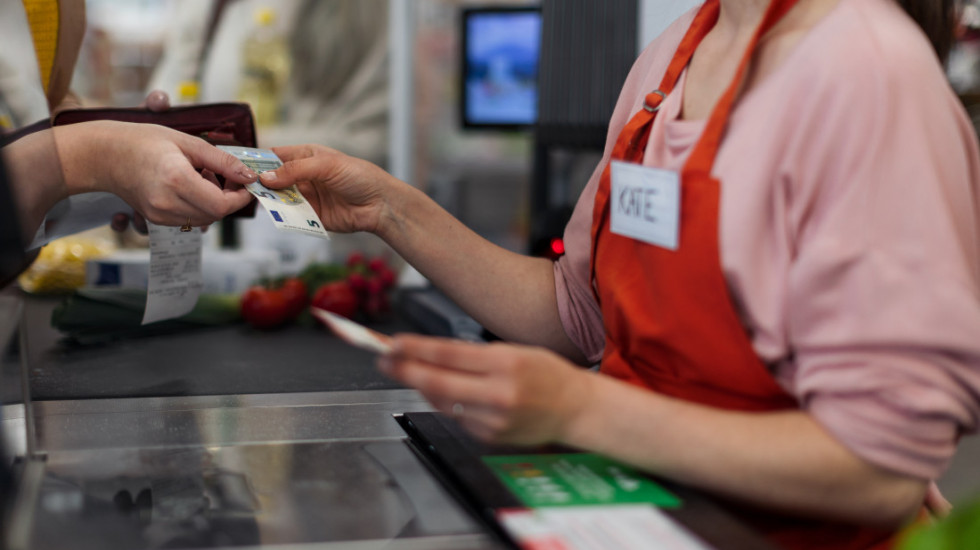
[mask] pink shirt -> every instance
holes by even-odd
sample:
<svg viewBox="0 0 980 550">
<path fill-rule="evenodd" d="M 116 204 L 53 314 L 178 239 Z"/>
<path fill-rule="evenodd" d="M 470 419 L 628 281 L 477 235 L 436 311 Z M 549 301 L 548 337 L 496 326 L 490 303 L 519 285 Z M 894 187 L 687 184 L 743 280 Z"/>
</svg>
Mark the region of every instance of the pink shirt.
<svg viewBox="0 0 980 550">
<path fill-rule="evenodd" d="M 950 462 L 959 433 L 976 431 L 980 420 L 980 170 L 975 132 L 923 34 L 893 0 L 844 0 L 802 39 L 779 69 L 738 101 L 713 170 L 722 182 L 719 230 L 721 261 L 731 294 L 755 349 L 782 386 L 837 439 L 860 456 L 883 467 L 926 479 L 936 479 Z M 644 50 L 628 77 L 610 123 L 605 156 L 583 192 L 565 234 L 566 254 L 554 265 L 560 316 L 569 336 L 592 361 L 600 360 L 604 344 L 603 321 L 591 290 L 589 260 L 593 202 L 601 170 L 622 127 L 657 85 L 695 12 L 689 12 Z M 705 122 L 678 120 L 684 80 L 668 96 L 655 123 L 643 164 L 679 170 L 700 134 Z"/>
</svg>

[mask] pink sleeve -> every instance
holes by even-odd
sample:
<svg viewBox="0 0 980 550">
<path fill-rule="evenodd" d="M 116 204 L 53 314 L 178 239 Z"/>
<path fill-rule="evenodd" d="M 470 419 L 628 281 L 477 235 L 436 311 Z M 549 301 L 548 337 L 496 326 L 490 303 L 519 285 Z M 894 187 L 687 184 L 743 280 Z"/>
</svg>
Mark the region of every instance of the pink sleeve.
<svg viewBox="0 0 980 550">
<path fill-rule="evenodd" d="M 793 352 L 790 383 L 805 409 L 844 445 L 867 460 L 891 470 L 926 479 L 938 478 L 951 459 L 960 433 L 976 431 L 980 417 L 980 203 L 980 170 L 975 133 L 928 47 L 911 48 L 908 34 L 891 36 L 881 25 L 863 35 L 871 41 L 838 58 L 833 81 L 815 83 L 825 91 L 818 106 L 796 121 L 799 139 L 783 163 L 787 175 L 800 183 L 793 188 L 798 200 L 797 250 L 787 282 L 786 325 Z"/>
<path fill-rule="evenodd" d="M 554 265 L 557 301 L 560 318 L 567 335 L 579 348 L 592 364 L 601 359 L 605 341 L 601 312 L 593 294 L 590 267 L 592 217 L 594 199 L 601 174 L 610 156 L 615 140 L 631 116 L 638 110 L 645 95 L 656 88 L 676 49 L 697 10 L 693 9 L 679 18 L 645 49 L 634 64 L 624 84 L 609 124 L 604 155 L 579 198 L 564 234 L 566 252 Z"/>
<path fill-rule="evenodd" d="M 566 333 L 592 364 L 600 361 L 604 347 L 604 330 L 601 312 L 592 292 L 590 268 L 592 209 L 599 178 L 608 157 L 604 156 L 578 201 L 563 236 L 567 252 L 554 265 L 556 292 L 559 315 Z"/>
</svg>

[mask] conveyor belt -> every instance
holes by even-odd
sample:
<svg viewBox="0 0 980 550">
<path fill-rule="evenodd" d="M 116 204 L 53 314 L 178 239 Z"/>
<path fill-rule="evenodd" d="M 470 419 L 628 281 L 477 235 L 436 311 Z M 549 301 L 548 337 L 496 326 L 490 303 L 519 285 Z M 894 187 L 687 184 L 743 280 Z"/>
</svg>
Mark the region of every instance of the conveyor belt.
<svg viewBox="0 0 980 550">
<path fill-rule="evenodd" d="M 371 354 L 345 344 L 321 327 L 292 326 L 279 330 L 263 332 L 241 324 L 117 341 L 98 346 L 78 346 L 64 342 L 61 334 L 50 327 L 50 314 L 58 299 L 28 297 L 26 301 L 32 393 L 36 401 L 101 398 L 152 397 L 393 389 L 401 387 L 376 371 Z M 389 321 L 371 325 L 383 333 L 413 331 L 412 326 L 396 317 Z M 3 379 L 17 380 L 16 360 L 7 353 L 3 367 Z M 7 403 L 19 401 L 16 388 L 4 387 L 0 399 Z"/>
</svg>

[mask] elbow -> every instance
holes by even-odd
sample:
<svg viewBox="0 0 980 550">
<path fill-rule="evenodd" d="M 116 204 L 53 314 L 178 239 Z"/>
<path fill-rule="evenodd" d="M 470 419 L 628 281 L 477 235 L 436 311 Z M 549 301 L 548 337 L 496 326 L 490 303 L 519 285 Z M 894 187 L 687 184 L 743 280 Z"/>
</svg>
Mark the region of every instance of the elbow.
<svg viewBox="0 0 980 550">
<path fill-rule="evenodd" d="M 918 479 L 892 474 L 886 474 L 884 479 L 879 479 L 870 483 L 871 487 L 866 487 L 866 493 L 870 498 L 864 500 L 861 511 L 857 514 L 864 523 L 888 529 L 897 529 L 907 525 L 914 520 L 920 514 L 923 507 L 928 486 L 928 482 Z"/>
</svg>

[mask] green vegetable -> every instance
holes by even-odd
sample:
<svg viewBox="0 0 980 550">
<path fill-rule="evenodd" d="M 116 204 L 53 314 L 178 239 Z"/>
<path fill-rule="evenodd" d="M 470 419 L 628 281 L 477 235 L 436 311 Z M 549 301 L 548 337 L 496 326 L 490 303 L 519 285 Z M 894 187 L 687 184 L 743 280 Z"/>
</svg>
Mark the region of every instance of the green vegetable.
<svg viewBox="0 0 980 550">
<path fill-rule="evenodd" d="M 146 291 L 137 289 L 82 288 L 67 297 L 53 311 L 51 321 L 53 327 L 66 334 L 70 338 L 84 344 L 103 342 L 119 338 L 165 333 L 197 327 L 214 326 L 237 322 L 240 318 L 238 294 L 202 294 L 192 311 L 179 318 L 141 326 L 146 300 Z"/>
<path fill-rule="evenodd" d="M 338 281 L 346 279 L 350 271 L 348 267 L 342 264 L 330 263 L 312 263 L 306 267 L 296 275 L 300 279 L 306 284 L 308 290 L 311 295 L 319 288 L 326 283 Z"/>
<path fill-rule="evenodd" d="M 980 548 L 980 497 L 971 503 L 955 507 L 950 516 L 933 525 L 921 526 L 912 529 L 902 538 L 896 550 L 963 550 Z"/>
</svg>

